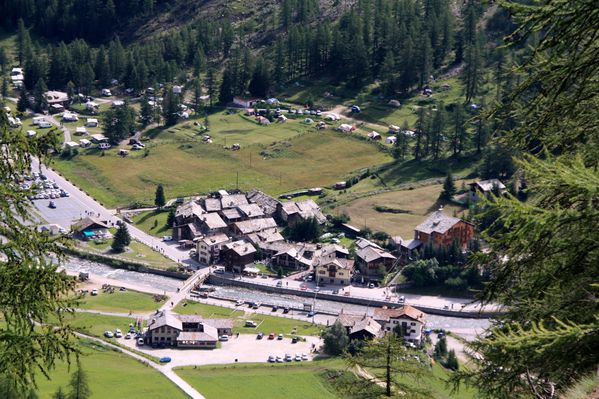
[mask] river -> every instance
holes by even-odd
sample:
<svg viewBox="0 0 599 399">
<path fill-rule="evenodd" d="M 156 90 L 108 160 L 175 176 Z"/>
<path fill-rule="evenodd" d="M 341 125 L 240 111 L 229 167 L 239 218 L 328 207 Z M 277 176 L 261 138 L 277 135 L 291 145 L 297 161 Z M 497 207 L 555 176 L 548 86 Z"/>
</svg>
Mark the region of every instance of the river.
<svg viewBox="0 0 599 399">
<path fill-rule="evenodd" d="M 259 291 L 236 287 L 227 287 L 215 286 L 212 296 L 223 299 L 262 302 L 263 304 L 276 305 L 283 307 L 303 308 L 304 303 L 313 304 L 317 310 L 325 311 L 333 313 L 345 312 L 355 314 L 372 314 L 374 309 L 372 307 L 318 299 L 317 295 L 313 299 L 290 295 L 271 294 Z M 62 265 L 66 270 L 75 273 L 85 270 L 92 274 L 125 282 L 142 287 L 174 292 L 181 286 L 182 281 L 174 278 L 120 269 L 116 269 L 99 263 L 72 258 Z M 427 317 L 427 327 L 451 330 L 458 333 L 466 338 L 470 338 L 486 329 L 490 324 L 489 319 L 462 318 L 429 315 Z"/>
</svg>

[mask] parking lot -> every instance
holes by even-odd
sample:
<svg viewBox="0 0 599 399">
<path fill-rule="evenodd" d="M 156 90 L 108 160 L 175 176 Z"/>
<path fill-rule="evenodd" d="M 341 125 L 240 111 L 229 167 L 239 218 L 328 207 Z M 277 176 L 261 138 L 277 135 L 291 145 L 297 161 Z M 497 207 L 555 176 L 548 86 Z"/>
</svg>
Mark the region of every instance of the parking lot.
<svg viewBox="0 0 599 399">
<path fill-rule="evenodd" d="M 221 342 L 222 347 L 218 349 L 154 349 L 148 346 L 138 346 L 133 338 L 128 340 L 121 338 L 117 340 L 121 344 L 156 357 L 163 357 L 167 356 L 171 358 L 170 367 L 191 365 L 228 364 L 238 362 L 267 362 L 270 355 L 283 357 L 287 354 L 293 356 L 306 354 L 311 361 L 312 357 L 311 351 L 313 343 L 318 348 L 321 344 L 321 339 L 317 337 L 306 337 L 306 342 L 300 341 L 294 344 L 289 337 L 282 340 L 268 340 L 266 336 L 260 340 L 256 339 L 256 335 L 242 334 L 237 338 L 235 334 L 226 342 Z"/>
</svg>

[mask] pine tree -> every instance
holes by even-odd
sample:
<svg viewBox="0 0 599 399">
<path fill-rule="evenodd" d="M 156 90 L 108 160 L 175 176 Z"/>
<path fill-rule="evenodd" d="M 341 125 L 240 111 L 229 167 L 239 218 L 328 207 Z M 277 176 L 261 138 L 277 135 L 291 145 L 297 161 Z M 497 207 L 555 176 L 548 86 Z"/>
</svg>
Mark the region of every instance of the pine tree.
<svg viewBox="0 0 599 399">
<path fill-rule="evenodd" d="M 173 227 L 176 222 L 176 214 L 174 209 L 170 209 L 168 213 L 167 218 L 166 227 L 171 228 Z"/>
<path fill-rule="evenodd" d="M 165 195 L 163 185 L 159 184 L 156 189 L 155 194 L 154 204 L 158 207 L 158 209 L 162 208 L 166 203 Z"/>
<path fill-rule="evenodd" d="M 20 112 L 26 112 L 29 107 L 30 109 L 31 105 L 26 91 L 23 87 L 23 89 L 21 89 L 19 98 L 17 104 L 17 110 Z"/>
<path fill-rule="evenodd" d="M 57 391 L 56 391 L 52 397 L 52 399 L 67 399 L 67 397 L 65 393 L 63 392 L 62 387 L 58 387 Z"/>
<path fill-rule="evenodd" d="M 446 367 L 452 370 L 457 371 L 459 368 L 459 363 L 456 355 L 454 350 L 453 349 L 448 352 L 447 358 L 445 362 L 445 367 Z"/>
<path fill-rule="evenodd" d="M 202 98 L 202 90 L 201 83 L 199 77 L 194 80 L 194 97 L 193 107 L 195 112 L 199 115 L 202 110 L 203 106 L 201 96 Z"/>
<path fill-rule="evenodd" d="M 270 79 L 270 73 L 268 64 L 264 61 L 261 58 L 257 63 L 251 80 L 248 88 L 251 94 L 256 97 L 262 98 L 266 97 L 269 91 L 271 83 Z"/>
<path fill-rule="evenodd" d="M 145 95 L 141 98 L 140 113 L 140 117 L 141 123 L 145 126 L 151 124 L 154 120 L 155 111 L 154 109 L 154 105 L 150 104 L 149 96 Z"/>
<path fill-rule="evenodd" d="M 443 337 L 439 338 L 436 343 L 434 349 L 434 356 L 438 359 L 444 358 L 448 354 L 447 343 L 446 339 L 443 335 Z"/>
<path fill-rule="evenodd" d="M 39 79 L 35 86 L 34 91 L 34 108 L 36 112 L 41 112 L 46 109 L 47 109 L 48 105 L 47 100 L 45 94 L 48 90 L 44 80 L 43 79 Z"/>
<path fill-rule="evenodd" d="M 119 253 L 123 252 L 127 246 L 131 243 L 131 239 L 126 223 L 122 222 L 114 235 L 113 240 L 111 247 L 114 252 Z"/>
<path fill-rule="evenodd" d="M 453 177 L 451 171 L 448 171 L 446 178 L 443 184 L 443 189 L 439 197 L 440 201 L 450 202 L 453 198 L 456 192 L 455 181 L 454 183 Z"/>
<path fill-rule="evenodd" d="M 68 399 L 88 399 L 91 395 L 91 391 L 89 387 L 87 377 L 87 373 L 82 369 L 81 364 L 79 360 L 77 360 L 77 368 L 71 377 L 69 384 L 70 390 L 67 396 Z"/>
</svg>

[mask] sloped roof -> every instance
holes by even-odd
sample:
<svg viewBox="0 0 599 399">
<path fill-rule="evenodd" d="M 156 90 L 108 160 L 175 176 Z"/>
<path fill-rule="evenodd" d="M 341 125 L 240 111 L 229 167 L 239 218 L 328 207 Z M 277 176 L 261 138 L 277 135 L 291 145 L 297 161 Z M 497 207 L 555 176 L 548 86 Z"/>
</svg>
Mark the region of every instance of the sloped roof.
<svg viewBox="0 0 599 399">
<path fill-rule="evenodd" d="M 176 212 L 176 217 L 183 217 L 187 218 L 193 216 L 201 217 L 204 212 L 203 208 L 194 201 L 191 201 L 177 207 Z"/>
<path fill-rule="evenodd" d="M 148 327 L 149 331 L 163 326 L 167 326 L 178 330 L 182 330 L 182 323 L 180 319 L 175 315 L 169 312 L 162 312 L 155 318 L 153 323 L 151 322 Z"/>
<path fill-rule="evenodd" d="M 242 256 L 248 255 L 256 252 L 256 250 L 252 244 L 248 242 L 240 240 L 232 243 L 228 243 L 224 245 L 226 249 L 234 251 L 237 255 Z"/>
<path fill-rule="evenodd" d="M 243 194 L 231 194 L 233 195 L 229 195 L 223 196 L 221 198 L 221 205 L 222 209 L 229 208 L 234 208 L 248 203 L 246 196 Z"/>
<path fill-rule="evenodd" d="M 260 218 L 258 219 L 253 219 L 234 223 L 236 227 L 243 235 L 249 234 L 271 228 L 277 227 L 276 221 L 272 218 Z"/>
<path fill-rule="evenodd" d="M 376 308 L 374 311 L 374 318 L 377 320 L 382 320 L 387 321 L 390 319 L 405 317 L 424 323 L 426 318 L 426 314 L 415 308 L 409 305 L 405 305 L 401 307 L 395 309 L 383 308 Z"/>
<path fill-rule="evenodd" d="M 223 228 L 227 227 L 227 225 L 217 213 L 213 212 L 209 213 L 207 213 L 202 215 L 200 219 L 201 219 L 206 226 L 210 229 L 214 229 Z"/>
<path fill-rule="evenodd" d="M 212 327 L 213 326 L 204 325 L 204 332 L 180 332 L 177 337 L 176 341 L 217 341 L 218 335 L 216 328 Z"/>
<path fill-rule="evenodd" d="M 427 219 L 416 227 L 415 230 L 426 234 L 430 234 L 434 232 L 441 234 L 443 234 L 451 228 L 462 220 L 458 218 L 445 215 L 442 210 L 438 210 L 429 215 Z"/>
<path fill-rule="evenodd" d="M 230 220 L 236 219 L 240 219 L 242 216 L 242 215 L 237 208 L 228 208 L 230 209 L 225 209 L 222 211 L 222 215 L 226 218 Z"/>
<path fill-rule="evenodd" d="M 484 192 L 490 192 L 492 191 L 494 186 L 498 186 L 499 190 L 504 190 L 507 188 L 506 187 L 500 180 L 496 179 L 487 179 L 489 180 L 484 180 L 469 184 L 472 186 L 475 186 L 479 188 Z"/>
<path fill-rule="evenodd" d="M 267 195 L 261 191 L 254 189 L 247 193 L 247 198 L 249 202 L 254 203 L 260 206 L 264 213 L 271 215 L 275 213 L 279 202 L 275 199 Z"/>
<path fill-rule="evenodd" d="M 247 217 L 263 217 L 264 213 L 261 207 L 257 204 L 250 203 L 252 204 L 244 204 L 237 207 L 238 212 L 242 214 Z"/>
<path fill-rule="evenodd" d="M 385 251 L 379 248 L 369 246 L 358 250 L 355 255 L 357 256 L 365 262 L 369 263 L 376 260 L 381 258 L 396 259 L 396 257 Z"/>
<path fill-rule="evenodd" d="M 221 203 L 220 199 L 216 198 L 207 198 L 205 199 L 204 200 L 204 205 L 206 209 L 206 211 L 210 212 L 219 211 L 221 210 Z"/>
<path fill-rule="evenodd" d="M 207 236 L 202 239 L 203 242 L 210 246 L 215 245 L 221 244 L 230 240 L 230 238 L 225 234 L 217 234 L 215 235 Z"/>
<path fill-rule="evenodd" d="M 72 230 L 77 232 L 92 228 L 108 228 L 109 226 L 97 219 L 93 217 L 87 217 L 72 225 Z"/>
</svg>

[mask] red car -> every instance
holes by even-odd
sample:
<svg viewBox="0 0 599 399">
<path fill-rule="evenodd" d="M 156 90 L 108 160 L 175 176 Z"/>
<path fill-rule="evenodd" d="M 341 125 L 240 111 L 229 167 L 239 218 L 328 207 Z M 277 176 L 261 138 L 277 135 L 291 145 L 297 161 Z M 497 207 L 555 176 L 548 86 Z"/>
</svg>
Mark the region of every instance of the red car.
<svg viewBox="0 0 599 399">
<path fill-rule="evenodd" d="M 275 338 L 275 333 L 273 332 L 271 332 L 268 337 L 269 340 L 274 340 Z"/>
</svg>

